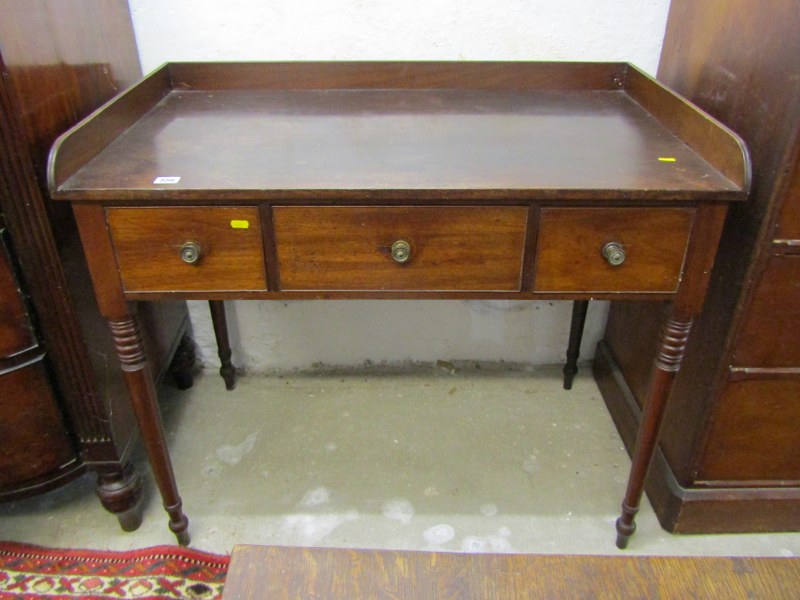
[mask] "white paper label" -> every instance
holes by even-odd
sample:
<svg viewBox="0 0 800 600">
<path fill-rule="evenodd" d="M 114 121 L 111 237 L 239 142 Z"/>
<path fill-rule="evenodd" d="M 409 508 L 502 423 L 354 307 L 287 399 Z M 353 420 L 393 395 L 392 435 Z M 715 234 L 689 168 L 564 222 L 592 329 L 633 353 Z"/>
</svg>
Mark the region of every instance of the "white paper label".
<svg viewBox="0 0 800 600">
<path fill-rule="evenodd" d="M 176 184 L 180 181 L 181 177 L 167 176 L 169 177 L 158 177 L 152 182 L 155 184 Z"/>
</svg>

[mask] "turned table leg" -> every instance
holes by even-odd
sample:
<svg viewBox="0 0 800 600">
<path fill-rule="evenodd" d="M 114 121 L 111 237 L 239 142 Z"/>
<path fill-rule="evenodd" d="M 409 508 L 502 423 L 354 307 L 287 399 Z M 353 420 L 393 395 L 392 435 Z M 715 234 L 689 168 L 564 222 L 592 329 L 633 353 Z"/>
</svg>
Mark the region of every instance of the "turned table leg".
<svg viewBox="0 0 800 600">
<path fill-rule="evenodd" d="M 221 363 L 220 372 L 225 384 L 227 390 L 233 390 L 236 384 L 235 379 L 236 370 L 231 360 L 232 353 L 229 341 L 229 337 L 224 302 L 220 301 L 210 300 L 209 305 L 218 350 L 218 354 Z"/>
<path fill-rule="evenodd" d="M 188 520 L 182 510 L 182 502 L 179 495 L 165 438 L 154 385 L 137 321 L 135 315 L 130 314 L 125 318 L 108 320 L 125 379 L 131 398 L 132 404 L 155 478 L 160 491 L 165 509 L 169 516 L 169 528 L 175 534 L 179 545 L 189 545 Z"/>
<path fill-rule="evenodd" d="M 578 300 L 573 302 L 572 314 L 568 346 L 566 355 L 567 359 L 563 369 L 563 386 L 565 390 L 571 389 L 574 378 L 578 371 L 577 365 L 588 307 L 589 301 Z"/>
<path fill-rule="evenodd" d="M 104 206 L 75 204 L 73 208 L 99 308 L 109 325 L 131 403 L 165 509 L 169 516 L 169 527 L 176 536 L 179 544 L 185 545 L 189 544 L 188 519 L 184 514 L 162 425 L 153 378 L 136 316 L 126 299 L 107 225 Z M 132 526 L 136 523 L 127 517 L 123 526 Z"/>
<path fill-rule="evenodd" d="M 626 493 L 622 505 L 622 513 L 616 523 L 618 548 L 625 548 L 635 529 L 635 521 L 649 468 L 656 449 L 659 431 L 668 399 L 686 349 L 693 318 L 701 311 L 728 207 L 724 205 L 705 205 L 698 208 L 690 242 L 685 261 L 682 279 L 670 309 L 662 325 L 657 352 L 644 401 L 643 411 L 633 455 Z"/>
<path fill-rule="evenodd" d="M 654 454 L 665 407 L 676 375 L 679 369 L 688 340 L 692 322 L 691 317 L 673 313 L 667 317 L 662 327 L 658 350 L 650 380 L 636 443 L 626 492 L 622 505 L 622 513 L 616 522 L 617 536 L 616 544 L 621 549 L 626 548 L 630 537 L 636 530 L 635 517 L 638 512 L 647 474 Z"/>
</svg>

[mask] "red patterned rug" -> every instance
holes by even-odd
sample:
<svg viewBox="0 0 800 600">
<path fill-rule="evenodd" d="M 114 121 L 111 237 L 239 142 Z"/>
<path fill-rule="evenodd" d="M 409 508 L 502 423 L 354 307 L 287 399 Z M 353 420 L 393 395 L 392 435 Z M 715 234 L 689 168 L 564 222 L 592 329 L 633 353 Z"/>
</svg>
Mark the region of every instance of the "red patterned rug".
<svg viewBox="0 0 800 600">
<path fill-rule="evenodd" d="M 104 599 L 196 599 L 209 600 L 221 597 L 230 558 L 175 546 L 161 546 L 124 552 L 54 549 L 10 542 L 0 542 L 0 599 L 72 599 L 81 598 Z"/>
</svg>

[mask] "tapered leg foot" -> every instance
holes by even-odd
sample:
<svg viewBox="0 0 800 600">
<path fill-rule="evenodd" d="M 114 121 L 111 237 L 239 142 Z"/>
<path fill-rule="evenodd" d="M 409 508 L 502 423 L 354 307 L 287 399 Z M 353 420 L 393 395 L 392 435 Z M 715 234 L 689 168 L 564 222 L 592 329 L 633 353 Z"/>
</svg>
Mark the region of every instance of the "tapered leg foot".
<svg viewBox="0 0 800 600">
<path fill-rule="evenodd" d="M 617 535 L 616 546 L 620 549 L 626 549 L 630 538 L 634 533 L 636 529 L 635 517 L 639 508 L 634 508 L 623 504 L 622 509 L 622 515 L 617 519 L 616 524 Z"/>
<path fill-rule="evenodd" d="M 236 384 L 235 378 L 236 370 L 231 360 L 232 353 L 230 345 L 224 302 L 211 300 L 209 305 L 221 366 L 219 372 L 224 381 L 226 389 L 229 391 L 234 389 Z"/>
<path fill-rule="evenodd" d="M 165 509 L 170 516 L 169 527 L 171 531 L 175 534 L 178 544 L 184 546 L 190 545 L 190 536 L 188 530 L 188 519 L 182 510 L 182 506 L 179 501 L 177 505 L 169 506 L 165 505 Z"/>
<path fill-rule="evenodd" d="M 573 307 L 568 348 L 566 353 L 567 359 L 563 369 L 564 380 L 563 381 L 563 386 L 565 390 L 570 390 L 572 386 L 574 378 L 578 371 L 577 364 L 589 302 L 587 301 L 573 301 Z"/>
<path fill-rule="evenodd" d="M 563 368 L 563 390 L 571 390 L 573 382 L 578 370 L 576 365 L 566 364 Z"/>
<path fill-rule="evenodd" d="M 142 519 L 141 507 L 143 496 L 141 477 L 132 465 L 126 465 L 119 470 L 98 474 L 96 492 L 104 508 L 115 515 L 118 519 L 121 527 L 125 531 L 134 531 L 141 525 Z"/>
<path fill-rule="evenodd" d="M 235 390 L 236 384 L 236 370 L 229 358 L 227 364 L 223 363 L 220 369 L 220 374 L 223 379 L 227 391 Z"/>
</svg>

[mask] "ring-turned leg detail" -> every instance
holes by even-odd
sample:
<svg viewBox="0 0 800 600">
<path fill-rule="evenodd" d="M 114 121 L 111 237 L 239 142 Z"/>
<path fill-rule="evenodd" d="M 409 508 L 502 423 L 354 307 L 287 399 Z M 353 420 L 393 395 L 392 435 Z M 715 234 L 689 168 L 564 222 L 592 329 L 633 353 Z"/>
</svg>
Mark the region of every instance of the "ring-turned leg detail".
<svg viewBox="0 0 800 600">
<path fill-rule="evenodd" d="M 157 398 L 143 343 L 136 318 L 132 314 L 128 318 L 108 320 L 134 410 L 157 484 L 159 488 L 165 509 L 170 517 L 169 527 L 175 534 L 179 543 L 184 545 L 189 543 L 188 520 L 182 511 L 182 504 L 177 488 L 164 434 L 162 422 L 157 402 Z"/>
<path fill-rule="evenodd" d="M 658 351 L 654 364 L 635 447 L 626 493 L 622 505 L 622 513 L 616 522 L 617 536 L 617 546 L 622 549 L 626 548 L 629 539 L 636 529 L 635 516 L 638 511 L 647 475 L 655 450 L 666 403 L 685 351 L 692 323 L 691 317 L 673 314 L 665 320 L 660 337 Z"/>
</svg>

